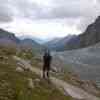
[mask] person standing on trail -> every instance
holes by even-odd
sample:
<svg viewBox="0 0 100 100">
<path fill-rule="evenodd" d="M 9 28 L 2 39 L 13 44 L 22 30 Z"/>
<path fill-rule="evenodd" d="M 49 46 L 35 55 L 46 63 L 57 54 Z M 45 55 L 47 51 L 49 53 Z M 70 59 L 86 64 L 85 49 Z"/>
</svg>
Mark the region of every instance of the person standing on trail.
<svg viewBox="0 0 100 100">
<path fill-rule="evenodd" d="M 49 75 L 51 64 L 52 57 L 49 50 L 46 50 L 43 57 L 43 78 L 48 78 L 49 80 Z"/>
</svg>

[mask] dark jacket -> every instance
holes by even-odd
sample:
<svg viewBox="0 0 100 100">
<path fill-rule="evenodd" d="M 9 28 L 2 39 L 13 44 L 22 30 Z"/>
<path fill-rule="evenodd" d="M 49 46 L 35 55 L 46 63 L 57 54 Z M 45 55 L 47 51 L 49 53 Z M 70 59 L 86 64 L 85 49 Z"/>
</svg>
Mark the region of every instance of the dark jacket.
<svg viewBox="0 0 100 100">
<path fill-rule="evenodd" d="M 51 56 L 49 53 L 45 53 L 43 57 L 44 65 L 44 67 L 50 67 L 52 57 Z"/>
</svg>

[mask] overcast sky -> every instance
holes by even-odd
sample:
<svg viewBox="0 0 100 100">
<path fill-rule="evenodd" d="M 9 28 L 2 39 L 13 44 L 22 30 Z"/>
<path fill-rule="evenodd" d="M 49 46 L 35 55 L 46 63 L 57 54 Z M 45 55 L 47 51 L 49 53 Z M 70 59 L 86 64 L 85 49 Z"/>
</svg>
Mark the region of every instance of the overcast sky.
<svg viewBox="0 0 100 100">
<path fill-rule="evenodd" d="M 8 30 L 9 31 L 16 33 L 17 36 L 27 35 L 28 36 L 33 36 L 43 38 L 49 38 L 56 37 L 65 36 L 69 34 L 78 34 L 83 32 L 89 24 L 93 22 L 96 18 L 96 17 L 100 15 L 100 1 L 98 0 L 0 0 L 0 27 Z"/>
</svg>

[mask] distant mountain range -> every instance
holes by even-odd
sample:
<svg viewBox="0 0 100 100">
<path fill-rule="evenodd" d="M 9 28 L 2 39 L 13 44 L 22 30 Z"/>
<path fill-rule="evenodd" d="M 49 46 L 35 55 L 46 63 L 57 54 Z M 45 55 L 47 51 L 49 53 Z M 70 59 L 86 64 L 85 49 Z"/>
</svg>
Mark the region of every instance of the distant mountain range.
<svg viewBox="0 0 100 100">
<path fill-rule="evenodd" d="M 84 32 L 81 34 L 77 36 L 76 35 L 68 36 L 63 38 L 55 39 L 50 41 L 45 44 L 48 48 L 52 50 L 59 51 L 69 50 L 82 48 L 90 46 L 95 44 L 99 42 L 100 42 L 100 16 L 93 22 L 95 23 L 90 24 L 85 31 L 86 32 Z"/>
<path fill-rule="evenodd" d="M 8 47 L 12 46 L 10 47 L 15 46 L 21 48 L 26 48 L 24 49 L 29 48 L 36 48 L 34 49 L 39 48 L 40 50 L 41 45 L 34 41 L 35 40 L 29 39 L 25 39 L 21 40 L 14 35 L 14 33 L 9 32 L 2 29 L 0 29 L 0 46 L 8 46 Z"/>
<path fill-rule="evenodd" d="M 41 49 L 42 47 L 40 44 L 35 41 L 31 39 L 27 39 L 29 38 L 25 39 L 24 39 L 20 41 L 20 47 L 23 48 L 28 48 L 33 49 L 31 48 L 37 49 Z"/>
<path fill-rule="evenodd" d="M 43 44 L 49 40 L 42 39 L 35 37 L 34 37 L 27 35 L 24 36 L 24 35 L 17 37 L 22 40 L 26 39 L 30 39 L 33 40 L 39 44 Z"/>
<path fill-rule="evenodd" d="M 67 50 L 69 48 L 73 45 L 76 44 L 76 43 L 78 39 L 76 38 L 79 38 L 75 35 L 70 35 L 68 36 L 67 36 L 63 38 L 55 38 L 52 40 L 46 43 L 45 42 L 45 46 L 52 50 L 59 51 Z"/>
<path fill-rule="evenodd" d="M 95 23 L 90 24 L 85 31 L 86 32 L 81 33 L 83 34 L 77 35 L 71 35 L 61 38 L 55 38 L 47 42 L 42 40 L 43 39 L 33 38 L 32 39 L 28 37 L 26 39 L 25 36 L 18 38 L 14 35 L 14 33 L 9 32 L 2 29 L 0 29 L 0 45 L 7 46 L 16 46 L 22 48 L 40 48 L 38 49 L 45 47 L 47 47 L 52 50 L 56 51 L 60 51 L 69 50 L 83 48 L 88 46 L 93 45 L 99 42 L 100 42 L 100 16 L 93 22 Z M 44 43 L 45 42 L 47 43 Z"/>
</svg>

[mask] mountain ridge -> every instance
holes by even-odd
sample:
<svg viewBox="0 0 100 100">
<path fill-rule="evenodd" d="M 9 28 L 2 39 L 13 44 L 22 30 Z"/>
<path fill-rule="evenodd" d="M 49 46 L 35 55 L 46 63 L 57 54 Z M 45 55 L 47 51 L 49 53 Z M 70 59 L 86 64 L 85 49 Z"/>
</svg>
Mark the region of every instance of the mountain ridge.
<svg viewBox="0 0 100 100">
<path fill-rule="evenodd" d="M 100 16 L 98 16 L 96 20 L 91 24 L 89 25 L 85 31 L 86 32 L 82 32 L 84 33 L 79 35 L 80 41 L 80 47 L 86 47 L 97 43 L 100 42 Z"/>
<path fill-rule="evenodd" d="M 57 39 L 50 41 L 46 44 L 45 45 L 52 50 L 57 51 L 62 51 L 75 49 L 79 49 L 87 47 L 92 45 L 96 45 L 95 44 L 100 42 L 100 16 L 97 17 L 97 18 L 92 24 L 88 25 L 88 26 L 84 32 L 82 34 L 78 35 L 72 35 L 72 36 L 68 41 L 68 37 L 65 37 L 61 39 L 55 40 Z M 62 42 L 63 40 L 63 44 L 61 44 Z M 57 42 L 54 42 L 55 41 Z"/>
<path fill-rule="evenodd" d="M 70 40 L 73 40 L 71 39 L 76 38 L 76 35 L 70 35 L 62 38 L 56 38 L 44 44 L 48 47 L 48 48 L 52 50 L 59 51 L 63 50 L 68 47 L 66 46 Z"/>
<path fill-rule="evenodd" d="M 28 38 L 21 40 L 20 38 L 16 37 L 14 33 L 9 32 L 3 29 L 0 29 L 0 46 L 5 46 L 10 47 L 8 46 L 20 48 L 26 48 L 24 49 L 28 48 L 32 48 L 30 49 L 35 48 L 39 48 L 40 46 L 41 45 L 34 40 Z"/>
</svg>

